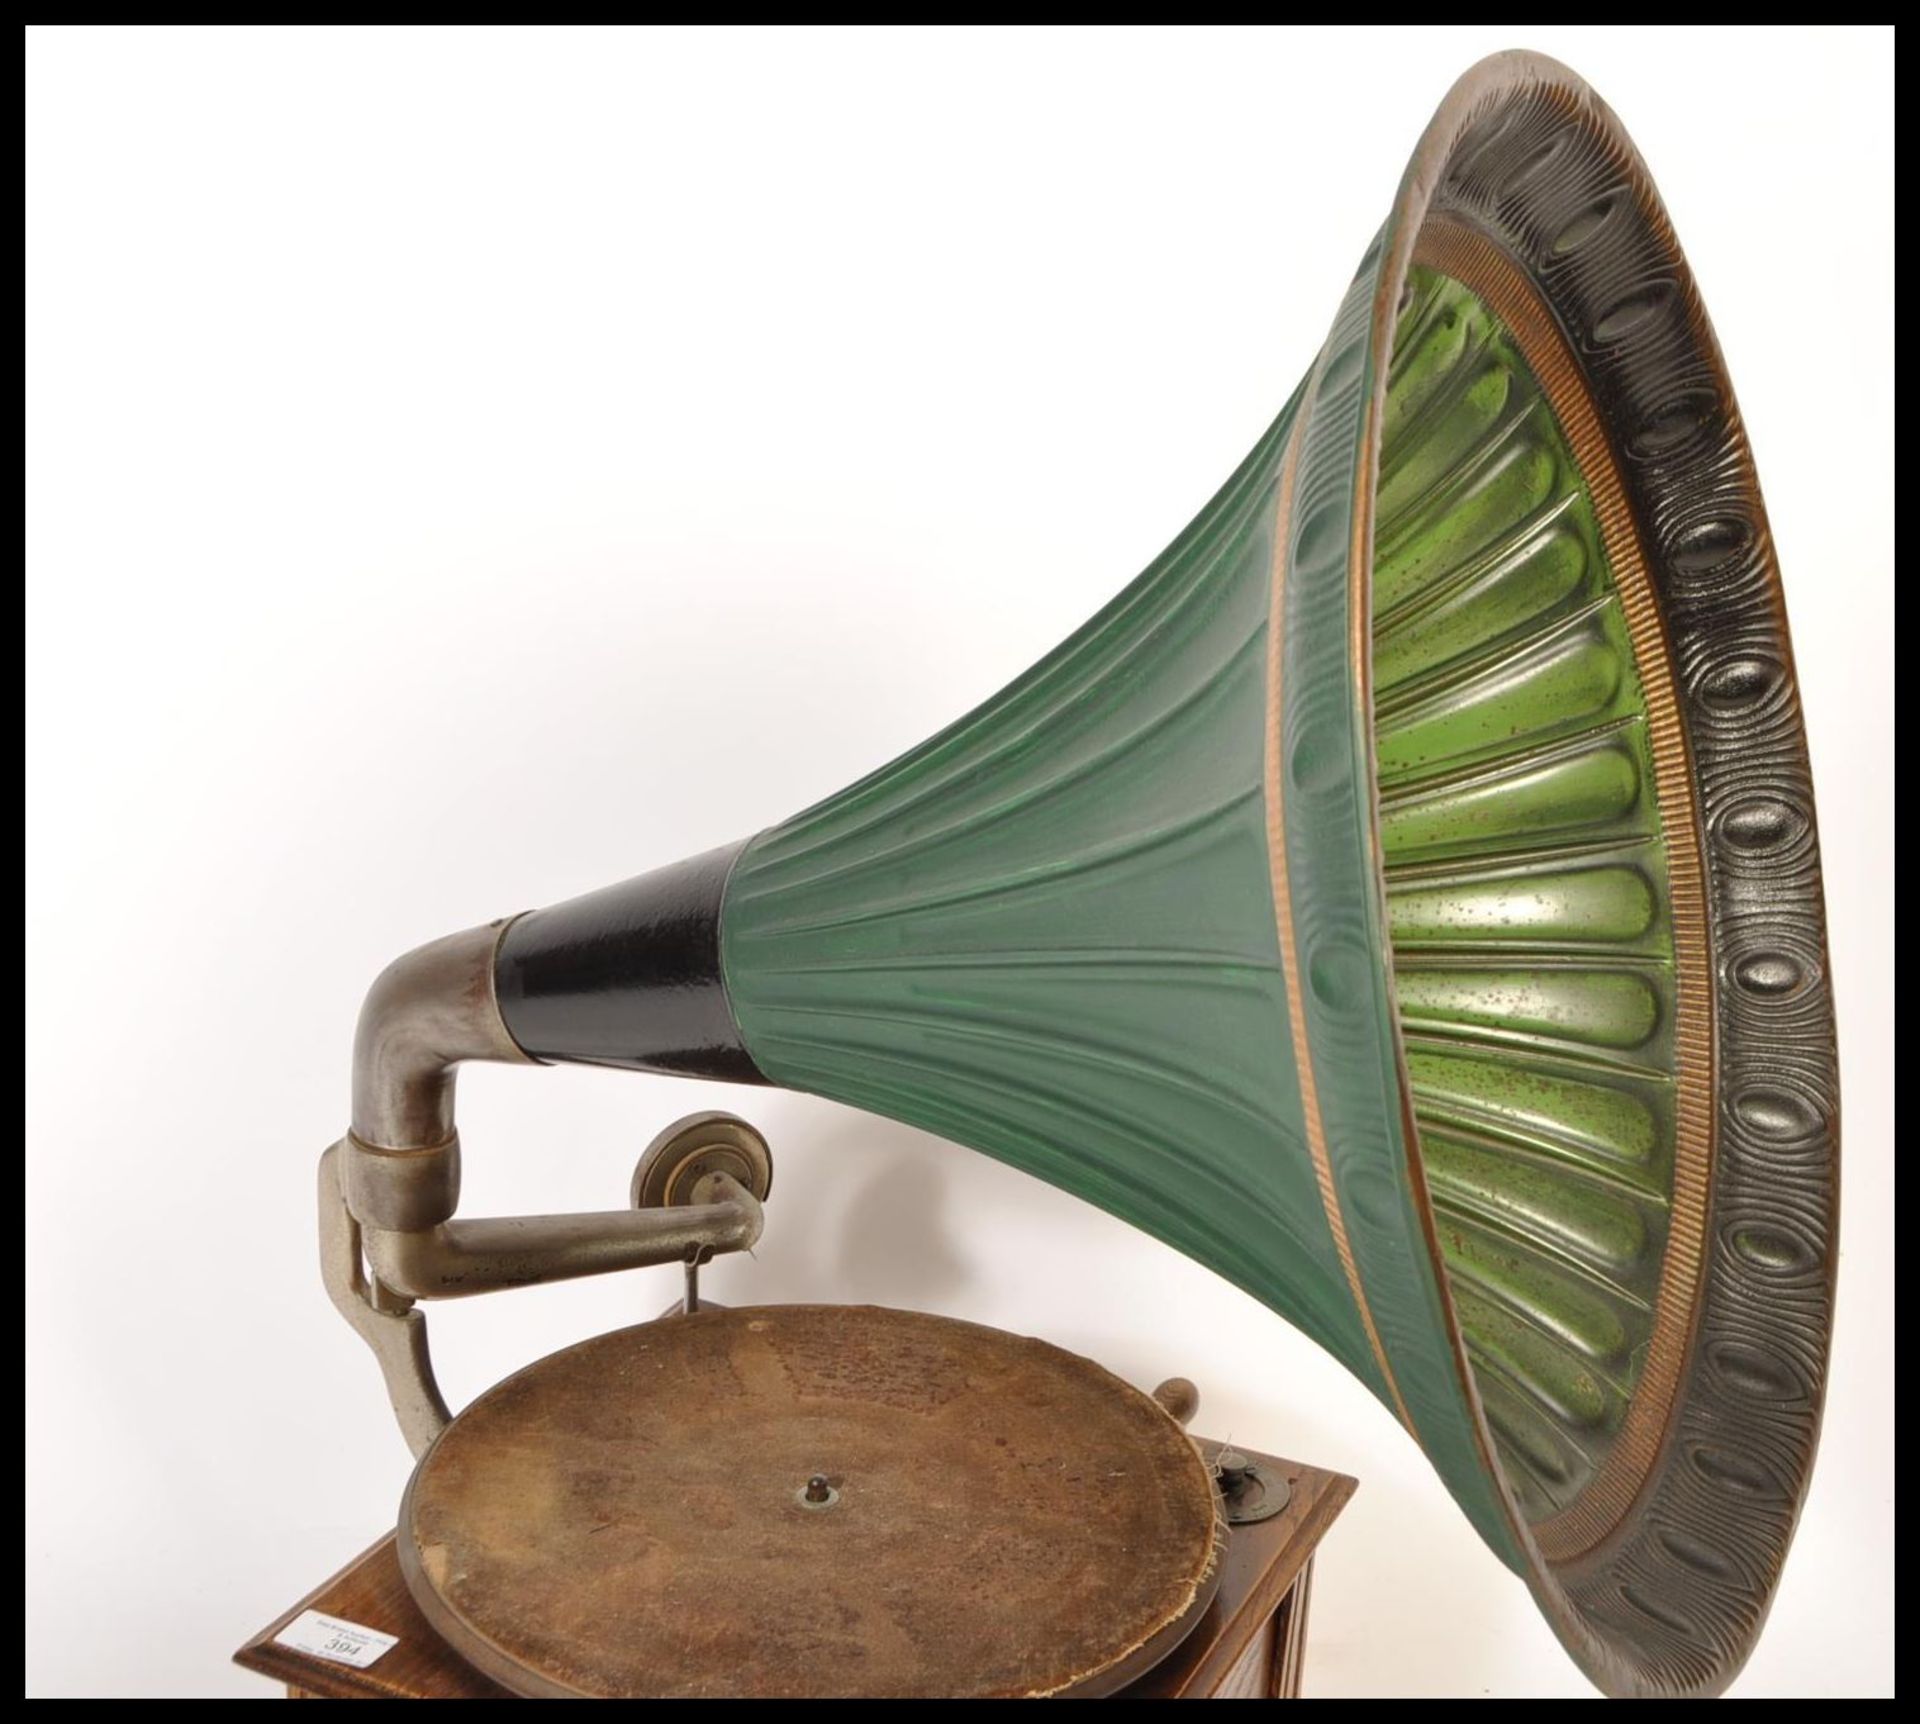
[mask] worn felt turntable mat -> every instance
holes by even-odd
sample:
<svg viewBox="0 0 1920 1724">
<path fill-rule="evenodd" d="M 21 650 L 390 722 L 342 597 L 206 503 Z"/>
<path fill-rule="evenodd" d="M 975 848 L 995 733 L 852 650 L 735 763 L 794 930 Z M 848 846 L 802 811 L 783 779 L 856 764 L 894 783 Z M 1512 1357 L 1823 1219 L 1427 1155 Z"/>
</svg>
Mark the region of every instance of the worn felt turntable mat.
<svg viewBox="0 0 1920 1724">
<path fill-rule="evenodd" d="M 479 1397 L 421 1460 L 402 1507 L 398 1547 L 407 1581 L 430 1621 L 472 1663 L 521 1694 L 606 1696 L 984 1696 L 1107 1691 L 1176 1646 L 1212 1596 L 1217 1507 L 1208 1469 L 1180 1427 L 1148 1397 L 1091 1362 L 1039 1341 L 928 1315 L 865 1307 L 817 1306 L 708 1311 L 603 1335 L 542 1360 Z"/>
</svg>

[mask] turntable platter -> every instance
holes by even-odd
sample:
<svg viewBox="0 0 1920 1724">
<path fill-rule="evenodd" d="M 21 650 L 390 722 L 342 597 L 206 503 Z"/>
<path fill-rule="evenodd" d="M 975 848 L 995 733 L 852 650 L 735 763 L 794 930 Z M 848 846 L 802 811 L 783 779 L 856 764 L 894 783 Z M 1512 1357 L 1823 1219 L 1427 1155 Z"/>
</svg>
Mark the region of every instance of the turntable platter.
<svg viewBox="0 0 1920 1724">
<path fill-rule="evenodd" d="M 1218 1508 L 1209 1469 L 1185 1433 L 1153 1400 L 1091 1362 L 1040 1341 L 930 1315 L 866 1307 L 798 1306 L 705 1311 L 604 1335 L 543 1359 L 479 1397 L 423 1456 L 402 1506 L 398 1545 L 402 1570 L 428 1621 L 476 1666 L 520 1695 L 624 1697 L 1003 1696 L 1108 1692 L 1139 1675 L 1184 1638 L 1213 1596 Z"/>
</svg>

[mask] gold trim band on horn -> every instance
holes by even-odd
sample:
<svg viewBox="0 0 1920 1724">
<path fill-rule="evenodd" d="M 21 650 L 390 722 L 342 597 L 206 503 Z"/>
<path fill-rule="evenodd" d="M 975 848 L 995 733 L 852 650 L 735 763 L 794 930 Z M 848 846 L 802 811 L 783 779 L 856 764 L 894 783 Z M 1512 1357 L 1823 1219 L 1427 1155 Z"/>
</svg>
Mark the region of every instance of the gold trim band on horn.
<svg viewBox="0 0 1920 1724">
<path fill-rule="evenodd" d="M 1283 459 L 1275 512 L 1268 651 L 1267 728 L 1264 767 L 1268 850 L 1281 958 L 1305 1133 L 1323 1208 L 1352 1298 L 1399 1421 L 1417 1440 L 1418 1434 L 1390 1364 L 1361 1281 L 1334 1180 L 1309 1045 L 1294 928 L 1285 841 L 1283 697 L 1286 592 L 1294 486 L 1302 440 L 1319 374 L 1317 368 L 1306 389 Z"/>
</svg>

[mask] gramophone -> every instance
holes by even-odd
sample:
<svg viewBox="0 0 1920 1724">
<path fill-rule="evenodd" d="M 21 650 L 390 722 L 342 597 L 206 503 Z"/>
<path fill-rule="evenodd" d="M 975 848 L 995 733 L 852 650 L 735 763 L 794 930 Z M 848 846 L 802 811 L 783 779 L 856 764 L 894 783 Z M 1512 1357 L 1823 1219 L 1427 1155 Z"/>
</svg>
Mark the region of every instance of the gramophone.
<svg viewBox="0 0 1920 1724">
<path fill-rule="evenodd" d="M 839 794 L 740 843 L 420 947 L 379 976 L 358 1024 L 351 1129 L 320 1163 L 322 1254 L 331 1296 L 374 1351 L 417 1466 L 399 1521 L 407 1586 L 449 1643 L 519 1694 L 754 1693 L 755 1643 L 687 1600 L 832 1594 L 845 1622 L 774 1630 L 797 1692 L 913 1691 L 928 1642 L 972 1634 L 1011 1650 L 990 1692 L 1098 1692 L 1171 1645 L 1207 1587 L 1215 1482 L 1168 1410 L 1056 1348 L 922 1315 L 843 1308 L 703 1306 L 698 1266 L 759 1237 L 773 1164 L 759 1132 L 730 1114 L 695 1115 L 661 1134 L 635 1172 L 630 1207 L 602 1214 L 461 1219 L 453 1079 L 461 1061 L 574 1062 L 801 1089 L 927 1129 L 1018 1166 L 1131 1222 L 1282 1313 L 1360 1377 L 1418 1442 L 1486 1543 L 1525 1581 L 1574 1660 L 1612 1695 L 1713 1694 L 1732 1680 L 1761 1630 L 1806 1486 L 1819 1424 L 1836 1252 L 1837 1078 L 1812 795 L 1775 555 L 1740 415 L 1707 318 L 1651 179 L 1614 115 L 1564 66 L 1516 52 L 1477 65 L 1441 104 L 1303 382 L 1246 460 L 1171 547 L 1091 621 L 985 706 Z M 686 1265 L 683 1311 L 540 1360 L 451 1420 L 433 1380 L 420 1302 L 660 1262 Z M 1033 1471 L 1068 1438 L 1129 1486 L 1060 1508 Z M 1077 1599 L 1138 1570 L 1137 1613 L 1117 1641 L 1082 1635 Z M 1066 1551 L 1044 1589 L 1006 1592 L 1008 1574 Z"/>
</svg>

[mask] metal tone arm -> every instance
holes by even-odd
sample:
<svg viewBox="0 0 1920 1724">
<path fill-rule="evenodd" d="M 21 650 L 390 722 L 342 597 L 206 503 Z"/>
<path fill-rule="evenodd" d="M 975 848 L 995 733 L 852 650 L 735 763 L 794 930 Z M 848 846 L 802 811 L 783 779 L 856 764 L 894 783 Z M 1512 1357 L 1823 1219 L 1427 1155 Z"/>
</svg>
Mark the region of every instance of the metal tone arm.
<svg viewBox="0 0 1920 1724">
<path fill-rule="evenodd" d="M 427 945 L 387 967 L 368 994 L 355 1040 L 353 1129 L 322 1155 L 319 1171 L 319 1224 L 323 1281 L 334 1304 L 376 1354 L 402 1434 L 418 1457 L 450 1422 L 434 1376 L 420 1299 L 451 1298 L 676 1261 L 695 1266 L 716 1254 L 751 1249 L 760 1236 L 772 1168 L 764 1139 L 746 1123 L 723 1113 L 691 1116 L 655 1139 L 632 1177 L 633 1208 L 592 1213 L 458 1220 L 459 1142 L 453 1115 L 455 1069 L 467 1058 L 533 1064 L 508 1035 L 493 993 L 493 954 L 508 923 L 500 922 Z"/>
<path fill-rule="evenodd" d="M 362 1240 L 367 1260 L 382 1287 L 416 1299 L 450 1298 L 751 1249 L 763 1230 L 762 1208 L 756 1197 L 725 1172 L 715 1172 L 699 1180 L 691 1203 L 683 1207 L 450 1221 L 420 1232 L 366 1231 Z"/>
</svg>

